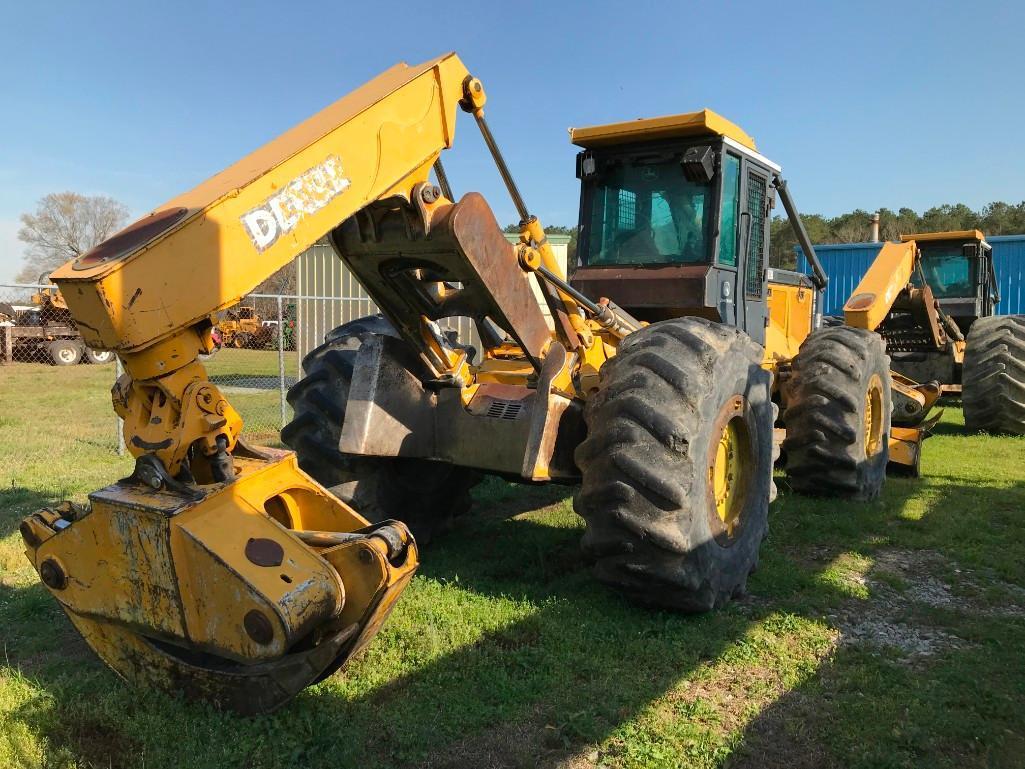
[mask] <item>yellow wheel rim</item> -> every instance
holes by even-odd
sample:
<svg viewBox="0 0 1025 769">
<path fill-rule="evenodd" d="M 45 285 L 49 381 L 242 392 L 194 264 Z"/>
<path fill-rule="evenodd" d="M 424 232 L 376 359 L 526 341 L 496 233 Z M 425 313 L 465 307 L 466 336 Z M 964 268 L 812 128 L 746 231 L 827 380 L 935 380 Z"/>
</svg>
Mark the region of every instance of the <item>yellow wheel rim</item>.
<svg viewBox="0 0 1025 769">
<path fill-rule="evenodd" d="M 728 405 L 718 423 L 722 426 L 717 443 L 713 444 L 709 469 L 709 486 L 720 531 L 731 539 L 740 524 L 749 479 L 751 458 L 750 438 L 742 414 L 742 402 L 738 401 Z"/>
<path fill-rule="evenodd" d="M 883 437 L 883 395 L 882 382 L 879 375 L 873 375 L 866 390 L 864 423 L 865 437 L 865 451 L 866 457 L 872 457 L 881 450 Z"/>
</svg>

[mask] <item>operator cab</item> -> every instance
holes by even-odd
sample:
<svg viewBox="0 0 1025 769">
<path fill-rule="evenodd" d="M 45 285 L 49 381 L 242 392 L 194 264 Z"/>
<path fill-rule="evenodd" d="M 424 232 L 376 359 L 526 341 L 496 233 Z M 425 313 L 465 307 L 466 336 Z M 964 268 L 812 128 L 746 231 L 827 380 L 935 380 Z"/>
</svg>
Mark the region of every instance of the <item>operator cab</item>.
<svg viewBox="0 0 1025 769">
<path fill-rule="evenodd" d="M 921 271 L 916 270 L 912 277 L 912 283 L 918 287 L 928 284 L 942 311 L 954 319 L 962 333 L 966 335 L 975 319 L 992 315 L 999 296 L 992 258 L 992 249 L 980 230 L 968 230 L 907 235 L 901 237 L 902 241 L 915 240 L 921 254 Z"/>
<path fill-rule="evenodd" d="M 593 298 L 609 296 L 636 318 L 649 322 L 689 315 L 700 316 L 745 330 L 755 340 L 764 344 L 767 323 L 769 224 L 780 167 L 757 152 L 753 139 L 736 125 L 708 109 L 697 112 L 571 130 L 571 141 L 584 150 L 577 155 L 577 176 L 581 181 L 578 266 L 571 284 Z M 805 276 L 773 269 L 773 281 L 811 285 Z"/>
</svg>

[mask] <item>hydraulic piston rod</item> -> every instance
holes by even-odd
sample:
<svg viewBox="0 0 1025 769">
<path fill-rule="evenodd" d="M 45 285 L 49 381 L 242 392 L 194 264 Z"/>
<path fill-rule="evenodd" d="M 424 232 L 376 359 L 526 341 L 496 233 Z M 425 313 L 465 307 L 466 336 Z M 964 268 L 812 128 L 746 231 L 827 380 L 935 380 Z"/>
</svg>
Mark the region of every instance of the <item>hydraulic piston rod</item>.
<svg viewBox="0 0 1025 769">
<path fill-rule="evenodd" d="M 828 277 L 820 262 L 792 198 L 786 182 L 782 177 L 777 175 L 773 177 L 772 185 L 777 189 L 795 235 L 812 269 L 811 281 L 819 291 L 824 291 L 828 283 Z"/>
<path fill-rule="evenodd" d="M 604 327 L 608 329 L 621 338 L 641 328 L 641 323 L 620 308 L 607 301 L 603 304 L 594 302 L 578 290 L 542 265 L 535 270 L 541 277 L 561 291 L 569 295 L 583 308 L 593 316 Z"/>
</svg>

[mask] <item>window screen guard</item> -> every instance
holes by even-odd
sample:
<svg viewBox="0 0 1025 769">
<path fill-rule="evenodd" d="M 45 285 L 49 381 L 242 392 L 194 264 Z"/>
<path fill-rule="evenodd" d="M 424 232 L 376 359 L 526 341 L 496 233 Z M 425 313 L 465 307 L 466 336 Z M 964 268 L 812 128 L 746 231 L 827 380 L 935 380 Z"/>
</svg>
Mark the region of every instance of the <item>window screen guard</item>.
<svg viewBox="0 0 1025 769">
<path fill-rule="evenodd" d="M 750 236 L 748 240 L 745 294 L 751 297 L 761 297 L 763 290 L 763 279 L 765 259 L 765 226 L 767 178 L 750 170 L 747 179 L 747 210 L 750 215 Z"/>
</svg>

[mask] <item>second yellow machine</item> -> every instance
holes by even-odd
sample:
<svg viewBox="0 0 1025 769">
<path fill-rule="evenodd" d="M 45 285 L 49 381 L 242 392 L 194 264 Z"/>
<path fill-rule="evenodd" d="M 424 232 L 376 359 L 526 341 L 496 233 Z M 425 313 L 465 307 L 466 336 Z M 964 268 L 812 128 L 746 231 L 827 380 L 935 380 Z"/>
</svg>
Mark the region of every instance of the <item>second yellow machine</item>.
<svg viewBox="0 0 1025 769">
<path fill-rule="evenodd" d="M 559 269 L 540 223 L 526 208 L 484 118 L 484 88 L 453 53 L 417 66 L 398 65 L 184 195 L 176 198 L 53 274 L 88 345 L 117 352 L 126 369 L 112 392 L 136 466 L 132 476 L 91 494 L 88 507 L 67 504 L 32 514 L 20 526 L 28 557 L 87 642 L 123 677 L 248 712 L 269 710 L 343 666 L 376 633 L 419 563 L 411 528 L 423 538 L 460 504 L 482 471 L 526 482 L 580 483 L 575 507 L 587 523 L 583 545 L 600 579 L 643 603 L 694 611 L 713 609 L 743 591 L 766 532 L 777 442 L 782 439 L 791 486 L 816 494 L 871 498 L 879 492 L 890 451 L 891 374 L 881 336 L 860 328 L 815 328 L 815 296 L 825 283 L 780 173 L 740 128 L 709 111 L 574 130 L 581 195 L 580 267 L 571 286 Z M 341 328 L 305 360 L 306 376 L 290 394 L 296 417 L 283 436 L 298 454 L 251 447 L 242 439 L 242 419 L 206 372 L 198 356 L 211 351 L 213 318 L 325 234 L 383 312 Z M 522 217 L 519 244 L 508 244 L 484 198 L 470 191 L 457 201 L 440 164 L 460 109 L 472 115 Z M 769 216 L 778 194 L 816 270 L 811 277 L 767 268 Z M 482 347 L 472 351 L 443 332 L 444 318 L 471 317 Z M 919 450 L 914 433 L 893 453 L 904 457 Z M 532 287 L 537 283 L 549 312 L 542 312 Z"/>
</svg>

